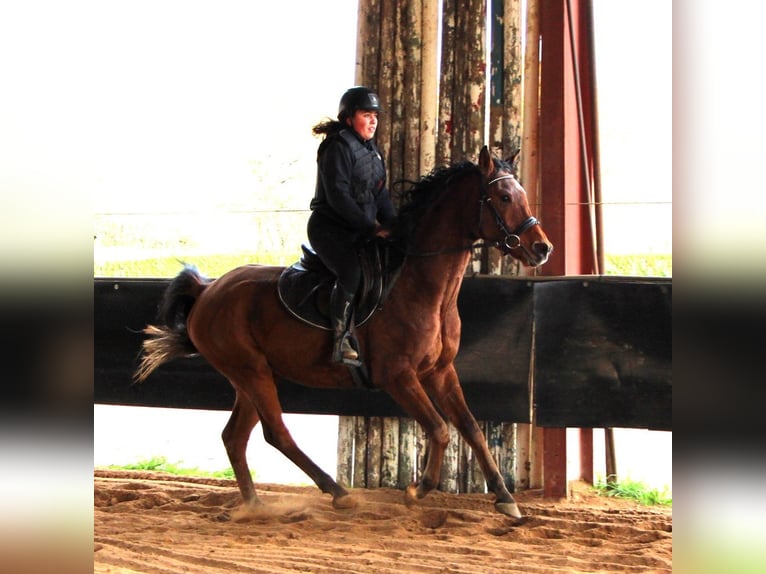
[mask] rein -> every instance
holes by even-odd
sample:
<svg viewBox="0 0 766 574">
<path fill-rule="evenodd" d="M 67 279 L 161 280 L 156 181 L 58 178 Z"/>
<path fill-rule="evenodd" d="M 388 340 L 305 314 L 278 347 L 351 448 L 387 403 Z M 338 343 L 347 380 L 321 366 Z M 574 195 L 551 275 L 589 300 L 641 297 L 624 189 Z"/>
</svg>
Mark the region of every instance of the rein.
<svg viewBox="0 0 766 574">
<path fill-rule="evenodd" d="M 492 202 L 487 190 L 490 185 L 505 179 L 515 179 L 513 175 L 508 174 L 495 177 L 482 186 L 479 202 L 479 217 L 478 228 L 480 228 L 483 215 L 483 210 L 485 205 L 489 208 L 494 217 L 496 223 L 505 236 L 503 243 L 508 249 L 520 248 L 531 255 L 521 242 L 520 237 L 527 229 L 540 224 L 536 217 L 530 216 L 513 231 L 509 230 Z M 483 241 L 465 246 L 454 247 L 430 252 L 415 252 L 405 251 L 405 255 L 410 256 L 424 257 L 456 252 L 467 251 L 485 247 L 499 247 L 500 241 Z"/>
</svg>

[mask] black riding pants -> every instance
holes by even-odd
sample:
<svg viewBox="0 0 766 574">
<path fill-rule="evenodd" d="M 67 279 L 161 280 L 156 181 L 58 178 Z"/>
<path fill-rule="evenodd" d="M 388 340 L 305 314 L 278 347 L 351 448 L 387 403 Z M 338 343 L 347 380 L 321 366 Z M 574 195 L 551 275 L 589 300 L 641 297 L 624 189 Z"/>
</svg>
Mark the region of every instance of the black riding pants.
<svg viewBox="0 0 766 574">
<path fill-rule="evenodd" d="M 323 262 L 335 275 L 341 287 L 349 294 L 356 294 L 361 282 L 361 271 L 357 251 L 358 233 L 341 227 L 338 223 L 317 212 L 312 212 L 307 225 L 307 235 L 312 246 Z"/>
</svg>

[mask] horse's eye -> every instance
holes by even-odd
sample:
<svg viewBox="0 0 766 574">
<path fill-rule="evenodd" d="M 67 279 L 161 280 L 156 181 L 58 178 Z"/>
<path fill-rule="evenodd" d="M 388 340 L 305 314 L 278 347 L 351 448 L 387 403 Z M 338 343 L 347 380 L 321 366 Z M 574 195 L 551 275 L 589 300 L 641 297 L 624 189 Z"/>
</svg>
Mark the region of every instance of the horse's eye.
<svg viewBox="0 0 766 574">
<path fill-rule="evenodd" d="M 511 198 L 510 195 L 505 195 L 501 196 L 501 201 L 506 203 L 510 203 L 511 202 Z"/>
</svg>

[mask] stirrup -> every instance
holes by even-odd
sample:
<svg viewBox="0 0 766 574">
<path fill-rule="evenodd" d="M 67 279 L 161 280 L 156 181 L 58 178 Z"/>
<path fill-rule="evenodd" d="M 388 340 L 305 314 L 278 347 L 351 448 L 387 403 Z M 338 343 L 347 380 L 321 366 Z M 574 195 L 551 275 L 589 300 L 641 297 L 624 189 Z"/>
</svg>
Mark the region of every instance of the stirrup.
<svg viewBox="0 0 766 574">
<path fill-rule="evenodd" d="M 347 332 L 338 340 L 334 346 L 333 361 L 351 366 L 358 367 L 362 365 L 361 361 L 359 361 L 359 355 L 351 343 L 352 335 Z"/>
</svg>

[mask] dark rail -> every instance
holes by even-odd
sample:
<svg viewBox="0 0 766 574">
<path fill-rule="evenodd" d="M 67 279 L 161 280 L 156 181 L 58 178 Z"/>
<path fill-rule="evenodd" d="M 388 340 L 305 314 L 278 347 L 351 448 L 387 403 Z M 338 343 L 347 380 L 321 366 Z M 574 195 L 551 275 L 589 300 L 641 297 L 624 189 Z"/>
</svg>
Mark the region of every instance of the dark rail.
<svg viewBox="0 0 766 574">
<path fill-rule="evenodd" d="M 672 430 L 672 375 L 671 280 L 598 277 L 524 278 L 478 276 L 465 278 L 458 301 L 464 329 L 456 365 L 469 404 L 478 420 L 529 422 L 533 400 L 537 425 L 555 427 L 628 427 Z M 138 385 L 131 382 L 142 340 L 141 328 L 154 320 L 157 304 L 169 279 L 95 279 L 94 284 L 94 399 L 95 403 L 230 410 L 235 396 L 228 382 L 201 358 L 174 361 L 159 368 L 145 383 Z M 402 410 L 384 393 L 365 390 L 317 390 L 287 381 L 280 381 L 280 395 L 285 412 L 374 416 L 404 416 Z M 534 395 L 530 394 L 530 360 L 534 347 Z"/>
</svg>

